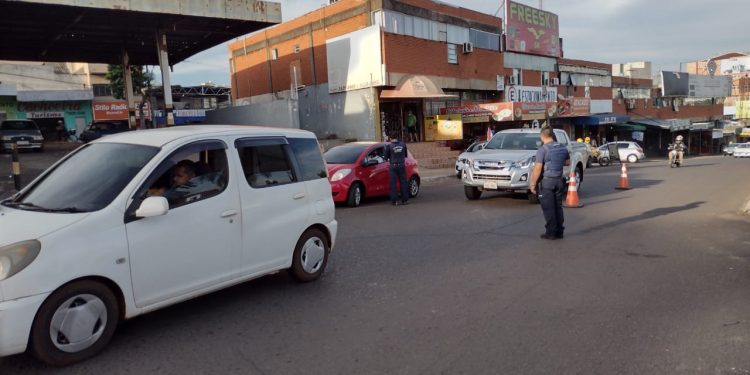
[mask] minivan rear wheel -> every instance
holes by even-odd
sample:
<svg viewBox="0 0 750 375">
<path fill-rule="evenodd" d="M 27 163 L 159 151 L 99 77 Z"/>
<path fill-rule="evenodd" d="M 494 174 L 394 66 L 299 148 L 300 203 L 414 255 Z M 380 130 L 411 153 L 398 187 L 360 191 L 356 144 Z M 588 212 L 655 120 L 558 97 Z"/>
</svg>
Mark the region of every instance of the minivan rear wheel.
<svg viewBox="0 0 750 375">
<path fill-rule="evenodd" d="M 54 366 L 63 366 L 82 361 L 99 353 L 108 343 L 113 336 L 119 320 L 119 305 L 115 296 L 109 288 L 101 283 L 89 280 L 85 280 L 72 283 L 52 293 L 41 306 L 33 322 L 30 340 L 30 351 L 38 360 Z"/>
<path fill-rule="evenodd" d="M 298 241 L 295 248 L 293 256 L 292 265 L 289 270 L 292 277 L 300 282 L 309 282 L 318 279 L 324 271 L 327 264 L 330 248 L 325 236 L 319 229 L 311 228 L 304 232 Z"/>
</svg>

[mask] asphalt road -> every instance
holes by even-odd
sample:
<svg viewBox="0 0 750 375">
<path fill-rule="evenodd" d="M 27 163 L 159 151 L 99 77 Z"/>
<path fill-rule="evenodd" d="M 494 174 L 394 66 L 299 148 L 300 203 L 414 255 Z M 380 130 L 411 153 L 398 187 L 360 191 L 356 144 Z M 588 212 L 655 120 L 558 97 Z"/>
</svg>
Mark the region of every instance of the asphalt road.
<svg viewBox="0 0 750 375">
<path fill-rule="evenodd" d="M 750 374 L 750 220 L 735 213 L 750 195 L 750 160 L 707 157 L 688 160 L 683 168 L 671 169 L 663 162 L 646 162 L 629 168 L 631 191 L 614 190 L 619 177 L 618 167 L 595 167 L 589 170 L 580 189 L 584 208 L 566 210 L 566 238 L 558 241 L 540 240 L 544 222 L 538 205 L 530 205 L 523 196 L 488 194 L 478 201 L 466 201 L 459 181 L 450 178 L 433 182 L 408 206 L 392 207 L 386 199 L 367 203 L 358 209 L 338 208 L 340 234 L 327 271 L 319 282 L 300 285 L 282 273 L 257 280 L 125 322 L 103 354 L 84 363 L 61 369 L 45 368 L 26 355 L 0 359 L 0 374 L 547 374 Z"/>
</svg>

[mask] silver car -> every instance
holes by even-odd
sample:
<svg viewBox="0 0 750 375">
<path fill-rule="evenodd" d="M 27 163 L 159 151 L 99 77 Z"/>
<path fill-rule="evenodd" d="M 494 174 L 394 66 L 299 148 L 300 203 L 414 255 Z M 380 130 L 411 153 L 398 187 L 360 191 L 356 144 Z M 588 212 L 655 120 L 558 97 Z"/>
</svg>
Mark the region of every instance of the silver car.
<svg viewBox="0 0 750 375">
<path fill-rule="evenodd" d="M 478 141 L 473 143 L 462 153 L 458 157 L 455 165 L 456 173 L 457 178 L 461 178 L 461 174 L 464 167 L 468 159 L 468 155 L 475 152 L 479 151 L 483 149 L 487 142 L 485 141 Z"/>
<path fill-rule="evenodd" d="M 600 153 L 604 153 L 601 155 L 609 156 L 609 145 L 613 144 L 617 144 L 618 151 L 621 162 L 635 163 L 645 159 L 646 157 L 641 147 L 638 143 L 631 141 L 619 141 L 617 142 L 613 142 L 607 143 L 599 147 Z"/>
</svg>

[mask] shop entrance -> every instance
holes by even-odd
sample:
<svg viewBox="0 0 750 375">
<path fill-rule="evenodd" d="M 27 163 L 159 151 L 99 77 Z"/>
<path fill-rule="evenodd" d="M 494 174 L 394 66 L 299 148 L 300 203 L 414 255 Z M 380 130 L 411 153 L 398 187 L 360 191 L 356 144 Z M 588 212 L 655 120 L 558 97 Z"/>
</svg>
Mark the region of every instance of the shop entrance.
<svg viewBox="0 0 750 375">
<path fill-rule="evenodd" d="M 41 132 L 45 142 L 56 141 L 62 140 L 63 135 L 58 135 L 57 127 L 59 122 L 62 122 L 64 125 L 64 118 L 60 117 L 53 118 L 37 118 L 32 120 L 37 124 Z"/>
<path fill-rule="evenodd" d="M 401 139 L 407 142 L 411 142 L 415 139 L 418 141 L 423 141 L 424 130 L 423 125 L 424 118 L 423 114 L 421 101 L 410 101 L 406 102 L 380 102 L 381 118 L 382 139 L 386 140 L 394 133 L 398 134 Z M 410 133 L 407 125 L 409 120 L 410 114 L 416 119 L 415 128 L 413 131 L 414 136 L 410 137 Z"/>
</svg>

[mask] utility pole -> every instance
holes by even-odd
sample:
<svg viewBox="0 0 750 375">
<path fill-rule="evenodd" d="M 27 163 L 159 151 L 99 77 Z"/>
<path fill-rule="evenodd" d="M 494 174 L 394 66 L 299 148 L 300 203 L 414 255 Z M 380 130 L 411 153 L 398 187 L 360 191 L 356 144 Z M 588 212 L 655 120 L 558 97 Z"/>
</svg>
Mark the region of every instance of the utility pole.
<svg viewBox="0 0 750 375">
<path fill-rule="evenodd" d="M 539 9 L 543 9 L 543 0 L 539 0 Z"/>
</svg>

